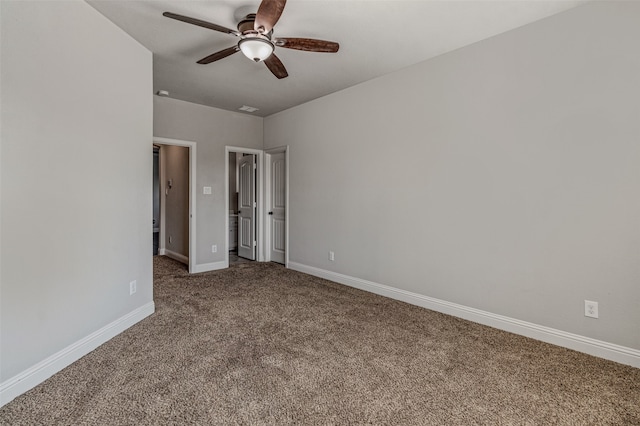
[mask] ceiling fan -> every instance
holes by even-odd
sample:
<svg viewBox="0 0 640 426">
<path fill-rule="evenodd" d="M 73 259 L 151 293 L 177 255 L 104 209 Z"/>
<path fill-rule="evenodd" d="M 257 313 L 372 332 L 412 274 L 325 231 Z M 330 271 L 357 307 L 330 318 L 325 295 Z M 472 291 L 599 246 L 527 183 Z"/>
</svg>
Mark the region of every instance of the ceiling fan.
<svg viewBox="0 0 640 426">
<path fill-rule="evenodd" d="M 164 12 L 163 16 L 217 31 L 232 35 L 240 38 L 237 45 L 227 48 L 212 54 L 198 61 L 199 64 L 208 64 L 241 51 L 249 58 L 257 62 L 263 61 L 269 70 L 279 79 L 286 78 L 288 74 L 285 67 L 274 53 L 275 47 L 279 47 L 305 51 L 315 52 L 336 53 L 339 49 L 339 44 L 334 42 L 307 38 L 273 38 L 273 28 L 283 12 L 286 0 L 262 0 L 257 13 L 248 15 L 237 24 L 237 31 L 209 22 L 169 12 Z"/>
</svg>

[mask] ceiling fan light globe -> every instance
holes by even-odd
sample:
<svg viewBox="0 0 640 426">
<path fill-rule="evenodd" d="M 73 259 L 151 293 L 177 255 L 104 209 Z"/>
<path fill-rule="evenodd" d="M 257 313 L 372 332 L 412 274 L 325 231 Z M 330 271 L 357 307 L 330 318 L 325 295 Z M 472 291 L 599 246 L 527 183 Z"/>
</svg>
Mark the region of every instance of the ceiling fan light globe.
<svg viewBox="0 0 640 426">
<path fill-rule="evenodd" d="M 266 59 L 272 54 L 274 49 L 274 45 L 270 41 L 260 38 L 247 38 L 240 41 L 239 44 L 240 49 L 245 56 L 250 59 L 256 62 L 262 61 Z"/>
</svg>

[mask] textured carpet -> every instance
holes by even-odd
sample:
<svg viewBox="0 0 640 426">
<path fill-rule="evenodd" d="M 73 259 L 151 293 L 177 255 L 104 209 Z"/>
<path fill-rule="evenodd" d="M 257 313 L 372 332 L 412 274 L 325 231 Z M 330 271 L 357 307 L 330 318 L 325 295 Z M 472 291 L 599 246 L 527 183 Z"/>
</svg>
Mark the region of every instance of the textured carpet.
<svg viewBox="0 0 640 426">
<path fill-rule="evenodd" d="M 414 424 L 418 425 L 473 424 L 526 425 L 558 424 L 575 425 L 640 425 L 640 370 L 628 367 L 374 295 L 265 263 L 243 263 L 221 271 L 189 276 L 182 265 L 164 257 L 154 258 L 156 313 L 119 335 L 37 387 L 0 409 L 0 421 L 3 425 L 274 424 Z"/>
</svg>

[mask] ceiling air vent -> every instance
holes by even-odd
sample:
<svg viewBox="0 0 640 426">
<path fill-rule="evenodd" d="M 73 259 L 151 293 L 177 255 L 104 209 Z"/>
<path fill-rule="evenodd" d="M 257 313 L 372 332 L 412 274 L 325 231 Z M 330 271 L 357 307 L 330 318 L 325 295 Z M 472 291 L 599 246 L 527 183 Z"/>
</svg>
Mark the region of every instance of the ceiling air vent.
<svg viewBox="0 0 640 426">
<path fill-rule="evenodd" d="M 258 110 L 258 108 L 253 107 L 244 105 L 238 109 L 241 111 L 243 111 L 247 112 L 252 113 Z"/>
</svg>

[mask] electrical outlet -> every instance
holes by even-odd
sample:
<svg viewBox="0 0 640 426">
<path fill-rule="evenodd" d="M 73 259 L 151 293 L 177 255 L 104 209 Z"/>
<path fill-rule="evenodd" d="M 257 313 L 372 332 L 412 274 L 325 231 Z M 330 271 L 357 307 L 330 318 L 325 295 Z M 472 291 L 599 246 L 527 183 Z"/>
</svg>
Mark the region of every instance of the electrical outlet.
<svg viewBox="0 0 640 426">
<path fill-rule="evenodd" d="M 328 256 L 328 257 L 330 261 L 335 261 L 335 255 L 333 251 L 329 251 Z"/>
<path fill-rule="evenodd" d="M 172 236 L 169 236 L 169 243 L 172 244 L 173 240 Z"/>
<path fill-rule="evenodd" d="M 138 281 L 134 280 L 129 283 L 130 291 L 130 295 L 133 295 L 137 290 L 137 282 Z"/>
<path fill-rule="evenodd" d="M 217 245 L 212 245 L 212 253 L 217 253 Z"/>
<path fill-rule="evenodd" d="M 587 317 L 596 318 L 596 320 L 599 316 L 598 309 L 598 302 L 586 300 L 584 302 L 584 307 L 585 311 L 584 315 Z"/>
</svg>

